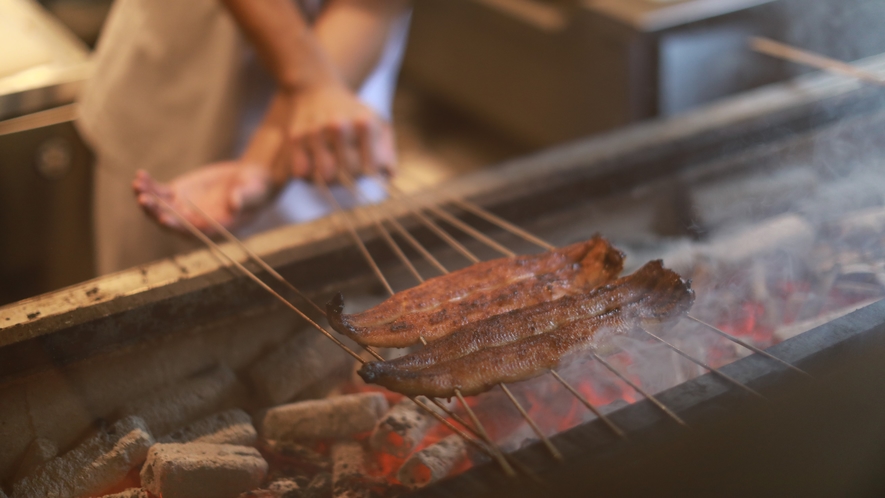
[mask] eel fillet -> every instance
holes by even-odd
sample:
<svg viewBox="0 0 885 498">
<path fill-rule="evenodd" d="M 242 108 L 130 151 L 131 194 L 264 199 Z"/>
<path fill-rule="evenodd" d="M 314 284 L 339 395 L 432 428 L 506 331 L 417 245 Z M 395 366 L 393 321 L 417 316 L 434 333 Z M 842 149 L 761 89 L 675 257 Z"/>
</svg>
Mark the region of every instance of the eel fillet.
<svg viewBox="0 0 885 498">
<path fill-rule="evenodd" d="M 434 341 L 467 324 L 516 309 L 527 307 L 591 289 L 616 279 L 623 268 L 624 255 L 598 235 L 591 239 L 552 251 L 534 255 L 503 258 L 476 264 L 455 272 L 430 279 L 418 286 L 396 294 L 373 308 L 357 314 L 343 314 L 344 300 L 340 293 L 327 304 L 327 313 L 330 323 L 335 330 L 364 345 L 384 347 L 405 347 L 419 343 L 422 337 L 428 341 Z"/>
<path fill-rule="evenodd" d="M 514 311 L 471 324 L 417 352 L 386 362 L 369 362 L 358 372 L 364 380 L 407 395 L 421 395 L 443 398 L 453 396 L 457 388 L 465 395 L 475 395 L 490 389 L 499 383 L 526 380 L 557 367 L 564 358 L 584 350 L 595 349 L 600 343 L 614 335 L 624 334 L 639 326 L 657 328 L 668 324 L 685 315 L 694 303 L 694 294 L 689 283 L 674 272 L 663 267 L 661 261 L 652 261 L 631 275 L 585 293 Z"/>
</svg>

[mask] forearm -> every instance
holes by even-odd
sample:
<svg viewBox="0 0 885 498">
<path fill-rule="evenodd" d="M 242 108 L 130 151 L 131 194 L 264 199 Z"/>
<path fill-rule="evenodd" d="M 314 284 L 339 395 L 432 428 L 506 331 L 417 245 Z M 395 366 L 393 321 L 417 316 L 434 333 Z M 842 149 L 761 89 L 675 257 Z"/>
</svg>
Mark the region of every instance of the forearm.
<svg viewBox="0 0 885 498">
<path fill-rule="evenodd" d="M 344 82 L 353 90 L 358 89 L 380 59 L 391 31 L 395 24 L 407 11 L 410 0 L 331 0 L 315 24 L 314 31 L 316 38 Z"/>
<path fill-rule="evenodd" d="M 297 8 L 291 0 L 222 0 L 253 45 L 263 61 L 274 76 L 281 88 L 289 90 L 296 90 L 314 85 L 341 81 L 333 62 L 329 58 Z"/>
</svg>

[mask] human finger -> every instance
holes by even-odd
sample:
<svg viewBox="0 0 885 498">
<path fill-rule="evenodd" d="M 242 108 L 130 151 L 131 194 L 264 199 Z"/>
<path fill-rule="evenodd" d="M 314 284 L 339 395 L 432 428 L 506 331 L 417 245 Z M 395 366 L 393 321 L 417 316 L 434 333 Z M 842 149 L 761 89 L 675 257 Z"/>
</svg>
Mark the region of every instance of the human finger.
<svg viewBox="0 0 885 498">
<path fill-rule="evenodd" d="M 339 171 L 347 172 L 352 175 L 358 175 L 360 172 L 360 156 L 355 138 L 353 126 L 350 123 L 338 122 L 328 124 L 325 129 L 326 142 L 332 146 L 335 154 L 336 165 L 337 165 L 335 173 Z"/>
<path fill-rule="evenodd" d="M 320 175 L 327 182 L 334 180 L 336 167 L 335 156 L 331 149 L 335 146 L 328 143 L 322 130 L 314 130 L 310 135 L 310 146 L 309 150 L 311 162 L 314 170 L 314 174 Z"/>
<path fill-rule="evenodd" d="M 373 150 L 373 126 L 369 118 L 361 118 L 355 121 L 355 133 L 360 155 L 360 165 L 363 174 L 374 174 L 377 169 Z"/>
<path fill-rule="evenodd" d="M 305 136 L 301 134 L 297 134 L 290 142 L 291 167 L 292 175 L 297 178 L 305 178 L 311 176 L 311 165 L 308 151 L 309 143 Z"/>
</svg>

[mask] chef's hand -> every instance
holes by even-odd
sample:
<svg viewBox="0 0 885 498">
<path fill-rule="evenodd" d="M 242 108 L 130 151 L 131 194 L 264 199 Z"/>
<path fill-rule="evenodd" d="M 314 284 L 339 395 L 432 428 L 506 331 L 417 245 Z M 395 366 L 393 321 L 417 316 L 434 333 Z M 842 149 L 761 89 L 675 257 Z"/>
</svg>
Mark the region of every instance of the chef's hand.
<svg viewBox="0 0 885 498">
<path fill-rule="evenodd" d="M 165 204 L 170 206 L 188 221 L 207 234 L 215 236 L 216 232 L 200 213 L 192 208 L 191 202 L 226 228 L 234 227 L 247 215 L 249 210 L 266 202 L 272 191 L 271 175 L 266 167 L 245 163 L 241 160 L 210 164 L 180 176 L 168 183 L 162 183 L 155 180 L 145 171 L 139 171 L 132 185 L 139 203 L 146 214 L 163 226 L 177 231 L 186 232 L 184 224 Z"/>
<path fill-rule="evenodd" d="M 341 169 L 355 176 L 380 173 L 390 175 L 395 174 L 396 158 L 393 132 L 389 123 L 379 116 L 342 83 L 330 82 L 291 92 L 288 132 L 292 174 L 296 177 L 311 178 L 318 174 L 327 181 L 334 181 Z"/>
</svg>

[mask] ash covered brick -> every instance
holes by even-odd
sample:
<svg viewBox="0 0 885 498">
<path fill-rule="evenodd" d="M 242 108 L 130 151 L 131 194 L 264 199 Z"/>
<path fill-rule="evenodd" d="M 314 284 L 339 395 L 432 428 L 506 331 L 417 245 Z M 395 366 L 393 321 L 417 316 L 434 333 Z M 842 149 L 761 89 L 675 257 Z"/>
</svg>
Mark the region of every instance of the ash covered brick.
<svg viewBox="0 0 885 498">
<path fill-rule="evenodd" d="M 243 394 L 244 388 L 232 370 L 223 365 L 209 371 L 163 389 L 155 391 L 121 408 L 122 415 L 136 415 L 144 419 L 153 434 L 164 435 L 176 430 L 197 419 L 234 406 Z"/>
<path fill-rule="evenodd" d="M 350 357 L 331 341 L 316 331 L 306 331 L 297 335 L 255 362 L 248 372 L 249 379 L 260 401 L 265 405 L 276 405 L 288 401 L 338 370 L 346 367 L 350 361 Z"/>
<path fill-rule="evenodd" d="M 153 445 L 148 454 L 147 461 L 141 471 L 142 486 L 154 495 L 166 498 L 235 498 L 241 493 L 257 488 L 265 477 L 268 465 L 256 449 L 244 446 L 202 443 L 170 443 Z"/>
<path fill-rule="evenodd" d="M 390 409 L 387 400 L 382 393 L 361 393 L 316 400 L 305 401 L 279 406 L 268 410 L 261 419 L 261 434 L 265 439 L 291 441 L 304 440 L 345 438 L 361 432 L 372 430 L 376 423 Z"/>
<path fill-rule="evenodd" d="M 28 447 L 24 454 L 13 479 L 15 483 L 32 474 L 41 465 L 58 455 L 58 449 L 55 443 L 44 438 L 35 438 Z"/>
<path fill-rule="evenodd" d="M 241 409 L 232 409 L 209 416 L 158 439 L 158 443 L 183 443 L 190 442 L 252 446 L 257 442 L 257 433 L 252 423 L 251 417 Z"/>
<path fill-rule="evenodd" d="M 154 441 L 144 421 L 138 417 L 130 416 L 120 420 L 107 429 L 100 431 L 72 450 L 41 465 L 30 475 L 14 485 L 13 498 L 75 498 L 98 495 L 123 481 L 129 472 L 144 461 L 149 449 Z"/>
</svg>

